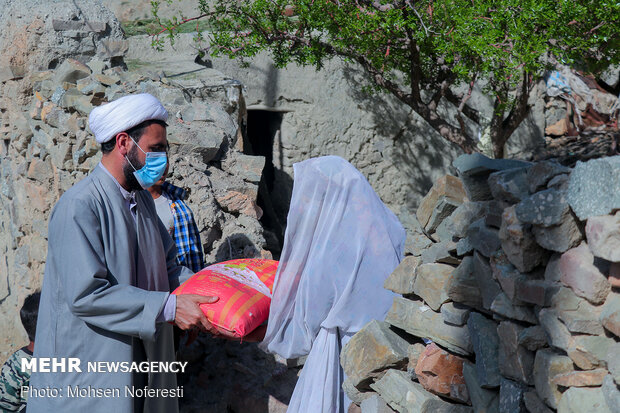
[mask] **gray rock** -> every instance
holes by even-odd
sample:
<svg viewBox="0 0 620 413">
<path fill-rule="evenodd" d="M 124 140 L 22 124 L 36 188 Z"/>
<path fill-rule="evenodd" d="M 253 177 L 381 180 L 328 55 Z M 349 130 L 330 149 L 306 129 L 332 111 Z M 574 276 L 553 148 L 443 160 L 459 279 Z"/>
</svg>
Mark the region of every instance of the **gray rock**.
<svg viewBox="0 0 620 413">
<path fill-rule="evenodd" d="M 497 324 L 478 313 L 472 312 L 467 323 L 474 352 L 476 355 L 476 374 L 478 385 L 485 388 L 497 388 L 500 384 L 500 378 L 498 357 L 499 347 L 499 337 L 497 333 Z"/>
<path fill-rule="evenodd" d="M 465 154 L 460 156 L 453 162 L 453 166 L 457 169 L 459 175 L 474 175 L 515 168 L 529 166 L 532 164 L 531 163 L 523 161 L 504 159 L 491 159 L 479 153 L 472 154 Z"/>
<path fill-rule="evenodd" d="M 529 413 L 553 413 L 551 409 L 550 409 L 544 404 L 535 391 L 529 391 L 524 393 L 524 397 L 523 398 L 526 408 Z"/>
<path fill-rule="evenodd" d="M 371 386 L 381 397 L 388 405 L 399 412 L 408 412 L 423 411 L 430 400 L 439 400 L 439 397 L 427 391 L 419 384 L 413 382 L 405 372 L 394 370 L 389 370 L 385 375 Z"/>
<path fill-rule="evenodd" d="M 186 124 L 174 123 L 174 129 L 171 125 L 168 135 L 168 140 L 171 145 L 178 145 L 178 150 L 177 155 L 190 157 L 194 156 L 198 156 L 203 163 L 207 163 L 215 159 L 223 145 L 227 136 L 219 131 L 210 130 L 206 125 L 200 128 Z"/>
<path fill-rule="evenodd" d="M 457 242 L 456 246 L 457 250 L 456 249 L 457 256 L 462 257 L 472 252 L 474 248 L 473 247 L 469 241 L 468 238 L 462 238 Z"/>
<path fill-rule="evenodd" d="M 561 279 L 561 274 L 559 265 L 561 254 L 555 254 L 551 255 L 545 269 L 544 278 L 547 281 L 554 283 L 560 283 Z"/>
<path fill-rule="evenodd" d="M 572 213 L 569 213 L 563 221 L 558 225 L 547 227 L 535 225 L 533 226 L 532 231 L 539 245 L 546 249 L 557 252 L 564 252 L 578 245 L 584 239 L 582 230 L 578 222 Z"/>
<path fill-rule="evenodd" d="M 549 294 L 548 300 L 545 305 L 547 307 L 551 307 L 556 310 L 566 310 L 570 311 L 577 310 L 582 302 L 583 299 L 576 295 L 573 290 L 567 287 L 560 285 L 558 289 Z"/>
<path fill-rule="evenodd" d="M 607 297 L 607 299 L 603 307 L 600 316 L 600 321 L 605 328 L 612 333 L 617 337 L 620 337 L 620 294 L 613 292 Z"/>
<path fill-rule="evenodd" d="M 493 390 L 489 390 L 481 387 L 477 377 L 476 369 L 472 363 L 465 362 L 463 366 L 463 373 L 474 411 L 477 413 L 499 413 L 499 392 Z"/>
<path fill-rule="evenodd" d="M 387 323 L 372 320 L 350 339 L 342 350 L 340 362 L 349 381 L 356 387 L 361 389 L 367 386 L 369 380 L 379 376 L 386 370 L 393 367 L 398 368 L 405 366 L 407 362 L 407 352 L 408 342 L 392 331 Z"/>
<path fill-rule="evenodd" d="M 103 39 L 97 46 L 97 56 L 104 59 L 110 59 L 119 57 L 123 57 L 127 52 L 129 45 L 127 40 L 121 39 Z"/>
<path fill-rule="evenodd" d="M 466 233 L 468 241 L 473 247 L 476 250 L 486 257 L 489 257 L 500 248 L 501 244 L 498 234 L 499 230 L 485 226 L 484 219 L 479 219 L 470 225 Z"/>
<path fill-rule="evenodd" d="M 469 201 L 482 201 L 492 199 L 492 194 L 488 182 L 488 178 L 490 173 L 503 170 L 527 166 L 531 164 L 527 162 L 503 159 L 491 159 L 479 153 L 462 155 L 453 162 L 453 166 L 456 168 L 465 188 Z"/>
<path fill-rule="evenodd" d="M 585 388 L 571 387 L 563 393 L 557 408 L 558 413 L 582 413 L 587 412 L 608 413 L 612 413 L 607 404 L 603 395 L 601 388 Z"/>
<path fill-rule="evenodd" d="M 603 336 L 597 336 L 579 335 L 574 336 L 568 349 L 567 354 L 578 367 L 585 370 L 589 370 L 600 366 L 605 367 L 608 356 L 609 350 L 614 348 L 615 343 L 614 339 Z"/>
<path fill-rule="evenodd" d="M 598 216 L 588 218 L 585 231 L 586 233 L 588 246 L 594 256 L 600 258 L 613 262 L 620 262 L 620 211 L 613 216 Z M 620 174 L 620 167 L 618 171 Z"/>
<path fill-rule="evenodd" d="M 558 309 L 557 314 L 559 318 L 569 330 L 574 333 L 579 333 L 595 335 L 604 335 L 604 331 L 603 326 L 599 319 L 601 316 L 601 307 L 594 307 L 585 300 L 581 299 L 577 310 L 568 310 Z"/>
<path fill-rule="evenodd" d="M 107 22 L 71 20 L 64 20 L 52 19 L 52 26 L 55 31 L 70 31 L 93 32 L 104 32 L 107 28 Z"/>
<path fill-rule="evenodd" d="M 429 400 L 423 407 L 420 411 L 420 413 L 473 413 L 473 409 L 471 407 L 462 405 L 449 403 L 445 401 L 441 400 Z"/>
<path fill-rule="evenodd" d="M 469 315 L 471 311 L 471 308 L 460 304 L 451 302 L 447 302 L 442 305 L 440 311 L 445 322 L 451 324 L 459 326 L 463 325 L 467 322 Z"/>
<path fill-rule="evenodd" d="M 573 370 L 573 364 L 570 358 L 559 354 L 547 349 L 543 349 L 536 352 L 533 375 L 536 391 L 543 401 L 550 407 L 556 409 L 561 398 L 561 394 L 557 386 L 551 381 L 556 375 L 569 372 Z"/>
<path fill-rule="evenodd" d="M 395 297 L 393 305 L 386 317 L 386 321 L 392 325 L 402 329 L 418 337 L 430 339 L 439 345 L 451 351 L 461 355 L 467 355 L 472 353 L 472 347 L 470 337 L 467 328 L 450 325 L 444 322 L 441 315 L 432 311 L 429 307 L 418 301 L 409 300 L 401 297 Z"/>
<path fill-rule="evenodd" d="M 547 227 L 560 224 L 565 217 L 569 212 L 569 206 L 564 193 L 555 189 L 549 189 L 535 193 L 518 204 L 515 209 L 518 220 L 523 223 L 534 224 Z"/>
<path fill-rule="evenodd" d="M 562 350 L 567 351 L 572 341 L 572 336 L 567 328 L 559 319 L 555 309 L 547 309 L 545 308 L 540 311 L 538 315 L 541 327 L 543 328 L 547 336 L 547 339 L 550 345 Z"/>
<path fill-rule="evenodd" d="M 610 291 L 611 287 L 607 279 L 600 271 L 599 266 L 595 265 L 594 258 L 586 244 L 582 243 L 580 246 L 569 250 L 561 256 L 559 264 L 561 275 L 561 281 L 568 286 L 578 295 L 585 298 L 595 305 L 603 303 Z"/>
<path fill-rule="evenodd" d="M 445 264 L 422 264 L 416 268 L 416 274 L 414 284 L 414 293 L 423 299 L 425 303 L 431 307 L 434 311 L 438 311 L 443 303 L 449 301 L 448 291 L 447 287 L 452 277 L 453 267 Z"/>
<path fill-rule="evenodd" d="M 393 411 L 381 397 L 374 393 L 373 395 L 364 400 L 360 405 L 362 413 L 392 413 Z"/>
<path fill-rule="evenodd" d="M 522 346 L 531 351 L 535 351 L 547 345 L 547 337 L 544 329 L 540 326 L 534 326 L 523 329 L 519 334 L 518 339 L 518 344 Z"/>
<path fill-rule="evenodd" d="M 436 181 L 431 189 L 428 193 L 422 200 L 416 212 L 417 219 L 423 228 L 429 233 L 433 233 L 443 220 L 449 216 L 458 206 L 464 202 L 465 196 L 461 181 L 457 178 L 450 175 L 445 175 Z"/>
<path fill-rule="evenodd" d="M 616 385 L 612 376 L 608 373 L 603 380 L 603 383 L 601 389 L 607 406 L 611 412 L 620 412 L 620 391 Z"/>
<path fill-rule="evenodd" d="M 528 306 L 514 305 L 506 295 L 502 292 L 497 295 L 490 307 L 493 312 L 503 317 L 521 321 L 533 324 L 537 323 L 536 317 L 532 309 Z"/>
<path fill-rule="evenodd" d="M 519 335 L 524 329 L 513 322 L 505 321 L 500 323 L 497 329 L 497 333 L 499 337 L 499 357 L 498 355 L 500 373 L 504 376 L 525 384 L 533 384 L 533 377 L 532 377 L 534 358 L 534 353 L 519 345 Z"/>
<path fill-rule="evenodd" d="M 620 342 L 616 342 L 608 348 L 608 353 L 605 360 L 607 365 L 607 369 L 613 377 L 616 384 L 620 385 L 620 357 L 617 355 L 620 354 Z"/>
<path fill-rule="evenodd" d="M 452 273 L 452 277 L 447 286 L 448 295 L 451 300 L 475 308 L 482 308 L 482 296 L 476 279 L 474 275 L 474 258 L 467 256 L 469 257 L 464 257 L 461 263 Z"/>
<path fill-rule="evenodd" d="M 461 203 L 457 200 L 451 198 L 445 197 L 441 197 L 438 201 L 426 226 L 425 225 L 425 230 L 429 233 L 434 233 L 436 229 L 441 223 L 444 219 L 451 215 Z"/>
<path fill-rule="evenodd" d="M 412 379 L 416 379 L 415 369 L 417 365 L 418 361 L 420 357 L 424 352 L 426 348 L 424 344 L 420 343 L 415 343 L 408 346 L 407 352 L 408 360 L 407 371 Z"/>
<path fill-rule="evenodd" d="M 512 264 L 521 272 L 528 272 L 546 260 L 547 254 L 537 243 L 534 236 L 531 231 L 531 226 L 519 222 L 514 206 L 505 209 L 502 218 L 502 224 L 500 228 L 499 235 L 502 247 Z"/>
<path fill-rule="evenodd" d="M 411 233 L 407 230 L 407 236 L 405 244 L 405 253 L 415 256 L 421 256 L 422 252 L 427 248 L 433 245 L 433 241 L 429 239 L 426 235 L 417 232 Z"/>
<path fill-rule="evenodd" d="M 453 241 L 443 241 L 438 243 L 433 244 L 428 248 L 422 252 L 422 259 L 424 264 L 437 263 L 449 264 L 458 265 L 460 262 L 460 260 L 451 254 L 456 251 L 457 247 Z"/>
<path fill-rule="evenodd" d="M 493 199 L 493 196 L 489 187 L 488 182 L 488 173 L 483 173 L 475 175 L 459 175 L 465 189 L 468 199 L 475 202 L 480 201 L 489 201 Z"/>
<path fill-rule="evenodd" d="M 436 234 L 442 241 L 447 240 L 453 240 L 453 238 L 462 238 L 466 236 L 466 233 L 471 223 L 485 216 L 487 211 L 489 202 L 464 202 L 447 218 L 437 227 Z"/>
<path fill-rule="evenodd" d="M 530 193 L 534 193 L 545 188 L 551 179 L 561 174 L 567 174 L 571 172 L 571 169 L 553 161 L 542 161 L 534 164 L 527 172 L 527 180 Z"/>
<path fill-rule="evenodd" d="M 550 180 L 547 186 L 547 188 L 554 188 L 559 190 L 566 191 L 568 190 L 569 181 L 570 179 L 570 175 L 566 174 L 562 174 L 555 177 Z"/>
<path fill-rule="evenodd" d="M 348 398 L 353 402 L 359 404 L 368 398 L 377 394 L 371 391 L 365 391 L 363 392 L 358 389 L 347 379 L 343 383 L 342 387 Z"/>
<path fill-rule="evenodd" d="M 510 262 L 505 254 L 501 250 L 491 256 L 490 265 L 492 270 L 493 278 L 498 281 L 501 289 L 512 302 L 516 302 L 517 286 L 526 280 L 527 280 L 527 277 L 519 272 Z"/>
<path fill-rule="evenodd" d="M 490 201 L 486 204 L 485 211 L 485 225 L 492 227 L 499 229 L 501 227 L 502 217 L 505 206 L 502 202 L 496 201 Z"/>
<path fill-rule="evenodd" d="M 106 63 L 96 58 L 92 59 L 88 62 L 86 64 L 91 70 L 93 74 L 101 74 L 107 67 Z"/>
<path fill-rule="evenodd" d="M 569 204 L 575 213 L 581 220 L 585 220 L 593 216 L 599 216 L 609 214 L 612 210 L 620 208 L 620 155 L 611 157 L 591 160 L 587 162 L 578 162 L 571 174 L 567 196 Z"/>
<path fill-rule="evenodd" d="M 65 82 L 69 83 L 76 84 L 78 80 L 84 78 L 88 77 L 91 73 L 90 68 L 84 64 L 76 60 L 72 59 L 65 59 L 62 63 L 55 71 L 54 78 L 54 82 L 57 84 L 62 84 Z"/>
<path fill-rule="evenodd" d="M 415 273 L 416 269 L 421 263 L 421 259 L 417 257 L 407 256 L 403 260 L 391 274 L 386 279 L 384 283 L 384 288 L 385 288 L 401 295 L 412 294 L 414 290 Z"/>
<path fill-rule="evenodd" d="M 614 88 L 620 83 L 620 73 L 618 65 L 614 65 L 604 70 L 600 75 L 600 79 L 608 85 Z"/>
<path fill-rule="evenodd" d="M 493 278 L 493 274 L 488 259 L 477 253 L 475 253 L 473 258 L 474 266 L 474 277 L 475 277 L 481 294 L 483 307 L 489 311 L 493 302 L 497 296 L 501 293 L 501 289 L 497 282 Z"/>
<path fill-rule="evenodd" d="M 516 203 L 529 196 L 527 175 L 530 168 L 529 166 L 527 167 L 521 167 L 504 170 L 489 174 L 488 183 L 494 199 L 511 203 Z"/>
<path fill-rule="evenodd" d="M 513 381 L 502 378 L 500 386 L 499 405 L 499 413 L 527 413 L 524 402 L 523 397 L 527 387 Z"/>
<path fill-rule="evenodd" d="M 265 157 L 261 156 L 252 156 L 239 153 L 235 153 L 230 155 L 221 163 L 224 170 L 241 178 L 246 181 L 254 184 L 258 184 L 261 178 L 263 169 L 265 165 Z"/>
<path fill-rule="evenodd" d="M 516 293 L 515 297 L 518 302 L 534 304 L 543 307 L 549 300 L 550 295 L 560 288 L 555 284 L 545 280 L 520 280 L 516 285 Z"/>
</svg>

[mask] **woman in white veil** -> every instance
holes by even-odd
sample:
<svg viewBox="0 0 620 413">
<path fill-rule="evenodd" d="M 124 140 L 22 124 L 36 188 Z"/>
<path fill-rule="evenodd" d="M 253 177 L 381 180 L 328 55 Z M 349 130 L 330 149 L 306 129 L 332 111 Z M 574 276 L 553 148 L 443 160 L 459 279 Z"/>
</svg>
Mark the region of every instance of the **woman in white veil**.
<svg viewBox="0 0 620 413">
<path fill-rule="evenodd" d="M 396 268 L 402 258 L 405 239 L 405 232 L 395 215 L 384 205 L 361 173 L 343 159 L 335 155 L 307 160 L 294 165 L 294 185 L 283 249 L 275 282 L 266 334 L 261 346 L 265 350 L 289 358 L 308 356 L 290 402 L 288 412 L 345 412 L 350 403 L 341 388 L 344 377 L 339 361 L 340 351 L 352 335 L 373 319 L 383 320 L 392 303 L 394 294 L 383 288 L 384 279 Z"/>
</svg>

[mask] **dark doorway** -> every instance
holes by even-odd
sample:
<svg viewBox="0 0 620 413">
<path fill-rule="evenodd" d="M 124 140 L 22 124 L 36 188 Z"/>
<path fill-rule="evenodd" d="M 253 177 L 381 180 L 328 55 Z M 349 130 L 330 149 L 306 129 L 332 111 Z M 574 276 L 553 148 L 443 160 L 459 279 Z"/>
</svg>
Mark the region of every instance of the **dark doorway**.
<svg viewBox="0 0 620 413">
<path fill-rule="evenodd" d="M 249 155 L 265 156 L 265 164 L 259 186 L 258 197 L 258 204 L 263 210 L 261 221 L 266 231 L 267 247 L 273 254 L 275 259 L 279 258 L 283 243 L 286 220 L 292 187 L 292 179 L 274 165 L 274 156 L 280 156 L 279 152 L 275 154 L 274 145 L 279 138 L 283 115 L 282 111 L 256 110 L 248 110 L 247 127 L 247 136 L 244 145 L 244 152 Z"/>
</svg>

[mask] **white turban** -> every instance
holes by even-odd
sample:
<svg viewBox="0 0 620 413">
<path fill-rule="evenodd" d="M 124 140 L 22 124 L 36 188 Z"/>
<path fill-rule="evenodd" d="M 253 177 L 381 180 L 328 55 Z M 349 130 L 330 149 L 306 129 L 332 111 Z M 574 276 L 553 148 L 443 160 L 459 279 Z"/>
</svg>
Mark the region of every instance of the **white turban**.
<svg viewBox="0 0 620 413">
<path fill-rule="evenodd" d="M 119 133 L 127 130 L 147 120 L 160 120 L 165 122 L 168 117 L 168 113 L 158 99 L 147 93 L 125 96 L 103 105 L 97 107 L 92 110 L 89 116 L 89 126 L 98 143 L 104 143 L 112 139 Z"/>
</svg>

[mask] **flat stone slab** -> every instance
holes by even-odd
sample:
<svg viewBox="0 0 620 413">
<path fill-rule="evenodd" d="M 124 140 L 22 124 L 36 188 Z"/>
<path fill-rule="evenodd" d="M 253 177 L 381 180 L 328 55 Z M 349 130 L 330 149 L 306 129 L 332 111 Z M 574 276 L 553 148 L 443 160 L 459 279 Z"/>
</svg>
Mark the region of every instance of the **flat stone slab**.
<svg viewBox="0 0 620 413">
<path fill-rule="evenodd" d="M 451 278 L 454 267 L 444 264 L 423 264 L 417 267 L 414 285 L 414 292 L 426 302 L 434 311 L 438 311 L 443 303 L 449 300 L 447 288 L 449 282 Z"/>
<path fill-rule="evenodd" d="M 441 315 L 419 301 L 415 301 L 400 297 L 395 297 L 392 307 L 388 313 L 385 321 L 394 326 L 402 329 L 415 336 L 429 339 L 441 346 L 455 353 L 462 355 L 468 355 L 472 353 L 472 346 L 468 328 L 455 326 L 445 323 Z"/>
<path fill-rule="evenodd" d="M 478 312 L 471 313 L 467 324 L 468 326 L 474 351 L 476 355 L 476 362 L 475 366 L 478 385 L 485 388 L 497 388 L 500 384 L 500 378 L 498 357 L 499 347 L 499 337 L 497 333 L 497 323 L 485 317 Z"/>
<path fill-rule="evenodd" d="M 401 295 L 412 294 L 414 290 L 415 273 L 416 269 L 421 263 L 422 259 L 412 256 L 407 256 L 387 278 L 384 283 L 384 288 L 385 288 Z"/>
<path fill-rule="evenodd" d="M 463 366 L 463 372 L 470 396 L 473 408 L 475 412 L 495 413 L 499 413 L 499 392 L 494 390 L 489 390 L 481 387 L 477 375 L 475 366 L 471 363 L 465 362 Z"/>
<path fill-rule="evenodd" d="M 372 320 L 350 339 L 341 352 L 341 364 L 346 375 L 353 385 L 359 388 L 366 382 L 379 375 L 388 368 L 397 367 L 403 367 L 407 362 L 407 354 L 408 342 L 390 329 L 388 323 Z"/>
<path fill-rule="evenodd" d="M 585 229 L 588 245 L 594 256 L 613 262 L 620 262 L 620 211 L 613 216 L 604 216 L 592 217 L 588 219 Z"/>
<path fill-rule="evenodd" d="M 599 266 L 595 265 L 594 257 L 586 244 L 582 243 L 581 245 L 569 250 L 562 255 L 560 259 L 559 266 L 561 274 L 561 281 L 568 286 L 578 295 L 585 298 L 593 304 L 597 305 L 604 302 L 611 289 L 611 287 L 606 277 L 601 272 Z"/>
<path fill-rule="evenodd" d="M 512 203 L 516 203 L 529 196 L 527 176 L 529 167 L 519 167 L 491 173 L 488 179 L 489 186 L 494 199 Z"/>
<path fill-rule="evenodd" d="M 563 174 L 570 174 L 571 169 L 553 161 L 543 161 L 535 163 L 528 171 L 527 178 L 530 192 L 533 193 L 545 188 L 550 181 L 557 176 Z"/>
<path fill-rule="evenodd" d="M 591 160 L 587 162 L 577 162 L 570 177 L 567 196 L 568 202 L 575 213 L 581 220 L 585 220 L 593 216 L 608 215 L 612 210 L 620 208 L 620 155 L 610 157 Z"/>
<path fill-rule="evenodd" d="M 586 388 L 572 387 L 563 393 L 558 406 L 558 413 L 583 413 L 587 412 L 606 413 L 612 413 L 608 406 L 601 389 L 599 388 Z"/>
<path fill-rule="evenodd" d="M 481 201 L 494 199 L 488 181 L 488 177 L 491 173 L 503 170 L 523 167 L 531 165 L 531 163 L 522 161 L 502 159 L 492 159 L 478 153 L 466 154 L 460 156 L 453 162 L 453 166 L 457 169 L 459 177 L 460 177 L 468 197 L 470 201 Z"/>
<path fill-rule="evenodd" d="M 430 400 L 439 400 L 439 397 L 427 391 L 418 383 L 412 381 L 406 372 L 395 370 L 388 370 L 384 376 L 376 382 L 371 385 L 372 389 L 376 391 L 387 404 L 394 409 L 400 412 L 407 412 L 422 411 Z"/>
<path fill-rule="evenodd" d="M 489 173 L 497 171 L 533 165 L 530 162 L 507 159 L 493 159 L 478 153 L 473 154 L 465 154 L 460 156 L 454 160 L 453 165 L 460 175 L 474 175 L 484 173 Z"/>
<path fill-rule="evenodd" d="M 573 371 L 573 364 L 570 358 L 559 354 L 547 349 L 543 349 L 536 352 L 534 367 L 534 379 L 536 391 L 543 401 L 550 407 L 556 409 L 562 395 L 557 385 L 552 383 L 552 379 L 557 375 Z"/>
</svg>

